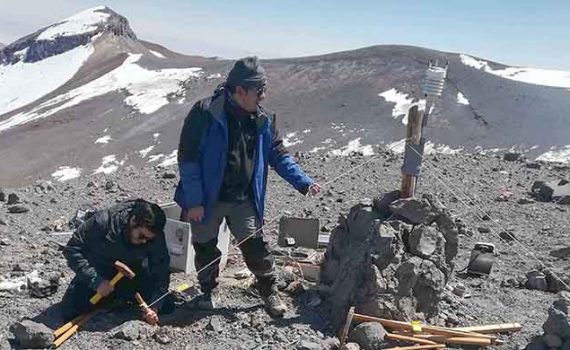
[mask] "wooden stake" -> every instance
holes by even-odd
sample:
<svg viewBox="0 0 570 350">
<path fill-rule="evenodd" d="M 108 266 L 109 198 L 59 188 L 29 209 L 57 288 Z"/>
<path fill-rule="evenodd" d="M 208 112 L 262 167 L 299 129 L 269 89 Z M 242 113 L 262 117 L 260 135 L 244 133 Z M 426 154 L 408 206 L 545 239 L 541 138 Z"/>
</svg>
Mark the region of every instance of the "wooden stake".
<svg viewBox="0 0 570 350">
<path fill-rule="evenodd" d="M 489 339 L 493 342 L 497 337 L 471 332 L 466 332 L 456 331 L 450 328 L 448 328 L 426 325 L 421 326 L 423 332 L 451 337 L 461 337 L 478 338 Z M 398 321 L 383 319 L 365 315 L 358 314 L 354 313 L 353 319 L 360 322 L 380 322 L 383 326 L 391 329 L 413 331 L 413 327 L 411 323 L 407 322 Z"/>
<path fill-rule="evenodd" d="M 419 112 L 416 104 L 409 109 L 408 114 L 408 118 L 406 140 L 406 144 L 413 144 L 417 145 L 421 143 L 422 125 L 422 116 Z M 402 174 L 401 189 L 401 198 L 407 198 L 414 197 L 415 193 L 417 177 L 415 176 Z"/>
<path fill-rule="evenodd" d="M 433 341 L 439 343 L 451 344 L 464 345 L 469 345 L 488 346 L 493 344 L 492 339 L 488 339 L 473 337 L 448 337 L 440 335 L 414 335 L 414 337 L 418 337 L 418 339 L 428 340 Z"/>
<path fill-rule="evenodd" d="M 392 340 L 400 341 L 419 344 L 428 345 L 436 345 L 437 343 L 431 340 L 425 339 L 415 338 L 411 336 L 401 335 L 388 333 L 385 335 L 385 339 Z"/>
<path fill-rule="evenodd" d="M 386 349 L 389 350 L 413 350 L 432 349 L 440 349 L 445 348 L 445 344 L 437 344 L 435 345 L 421 345 L 405 347 L 397 347 Z"/>
<path fill-rule="evenodd" d="M 522 325 L 518 323 L 507 323 L 503 324 L 498 324 L 478 326 L 474 326 L 453 328 L 451 328 L 458 331 L 469 332 L 475 332 L 484 334 L 495 333 L 506 333 L 519 331 L 522 329 Z"/>
</svg>

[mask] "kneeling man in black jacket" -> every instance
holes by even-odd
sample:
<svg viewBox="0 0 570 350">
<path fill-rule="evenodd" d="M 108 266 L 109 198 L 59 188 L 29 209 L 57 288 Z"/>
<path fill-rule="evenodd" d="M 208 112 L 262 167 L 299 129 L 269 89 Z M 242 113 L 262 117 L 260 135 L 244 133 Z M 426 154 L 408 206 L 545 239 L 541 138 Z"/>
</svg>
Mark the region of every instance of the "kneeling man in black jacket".
<svg viewBox="0 0 570 350">
<path fill-rule="evenodd" d="M 170 276 L 169 268 L 170 260 L 163 230 L 166 222 L 165 214 L 159 206 L 140 199 L 123 202 L 97 212 L 80 225 L 64 249 L 64 255 L 70 268 L 76 273 L 65 294 L 62 301 L 63 316 L 69 319 L 90 310 L 92 306 L 89 299 L 97 292 L 104 297 L 111 296 L 119 300 L 134 301 L 134 293 L 139 292 L 148 303 L 154 300 L 168 291 Z M 158 312 L 167 313 L 173 311 L 174 306 L 172 299 L 165 298 L 150 309 L 143 311 L 143 319 L 150 324 L 158 323 Z M 135 278 L 131 280 L 124 278 L 113 287 L 109 282 L 117 272 L 114 266 L 116 260 L 124 263 L 136 273 Z"/>
</svg>

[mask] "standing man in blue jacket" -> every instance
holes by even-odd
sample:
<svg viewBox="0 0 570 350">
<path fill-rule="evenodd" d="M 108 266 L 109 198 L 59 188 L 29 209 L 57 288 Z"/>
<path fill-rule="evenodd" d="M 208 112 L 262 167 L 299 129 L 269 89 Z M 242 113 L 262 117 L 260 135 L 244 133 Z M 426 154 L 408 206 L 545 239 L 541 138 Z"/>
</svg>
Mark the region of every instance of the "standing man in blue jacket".
<svg viewBox="0 0 570 350">
<path fill-rule="evenodd" d="M 263 238 L 261 228 L 263 221 L 266 186 L 269 166 L 301 193 L 315 195 L 320 192 L 320 186 L 304 173 L 286 149 L 277 133 L 275 116 L 260 105 L 265 96 L 267 82 L 265 72 L 256 57 L 247 57 L 237 61 L 228 75 L 225 85 L 215 91 L 214 95 L 198 102 L 193 106 L 185 120 L 179 143 L 178 156 L 180 179 L 175 195 L 175 200 L 183 209 L 182 220 L 190 222 L 192 227 L 196 269 L 200 270 L 222 255 L 217 247 L 219 228 L 225 218 L 232 233 L 239 243 L 245 240 L 240 246 L 245 262 L 257 279 L 257 286 L 267 310 L 271 315 L 279 317 L 286 313 L 287 307 L 278 294 L 275 282 L 274 258 Z M 219 260 L 197 274 L 203 293 L 196 302 L 198 307 L 208 309 L 216 307 L 211 291 L 218 285 L 216 279 L 219 274 Z"/>
</svg>

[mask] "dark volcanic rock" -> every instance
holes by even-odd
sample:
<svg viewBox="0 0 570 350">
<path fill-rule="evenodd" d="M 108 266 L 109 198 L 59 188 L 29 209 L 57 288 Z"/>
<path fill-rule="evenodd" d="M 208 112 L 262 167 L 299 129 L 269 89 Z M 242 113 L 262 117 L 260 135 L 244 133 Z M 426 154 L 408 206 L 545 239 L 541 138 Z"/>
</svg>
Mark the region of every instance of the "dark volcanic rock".
<svg viewBox="0 0 570 350">
<path fill-rule="evenodd" d="M 548 312 L 548 317 L 546 321 L 543 325 L 543 329 L 546 333 L 558 335 L 562 338 L 566 339 L 570 337 L 570 325 L 566 315 L 564 312 L 554 307 L 551 307 Z"/>
<path fill-rule="evenodd" d="M 14 193 L 10 193 L 8 196 L 7 203 L 9 205 L 18 204 L 20 201 L 20 199 L 18 195 Z"/>
<path fill-rule="evenodd" d="M 42 324 L 29 320 L 24 320 L 11 326 L 11 331 L 14 335 L 17 343 L 19 344 L 21 348 L 32 348 L 36 349 L 47 348 L 51 346 L 53 341 L 53 330 Z"/>
<path fill-rule="evenodd" d="M 21 205 L 13 205 L 9 207 L 8 208 L 8 212 L 11 213 L 16 214 L 27 213 L 29 210 L 29 208 L 25 206 Z"/>
<path fill-rule="evenodd" d="M 146 323 L 136 320 L 134 321 L 129 321 L 118 327 L 112 331 L 112 337 L 125 340 L 131 341 L 141 339 L 146 339 L 152 335 L 152 327 Z"/>
<path fill-rule="evenodd" d="M 59 286 L 60 274 L 54 273 L 46 279 L 41 278 L 33 279 L 28 279 L 28 289 L 31 296 L 38 298 L 44 298 L 52 295 L 56 293 Z"/>
<path fill-rule="evenodd" d="M 432 208 L 427 200 L 423 200 L 412 198 L 407 198 L 405 199 L 400 199 L 395 201 L 390 204 L 390 210 L 395 214 L 406 219 L 413 224 L 424 224 L 429 225 L 435 221 L 440 214 Z"/>
<path fill-rule="evenodd" d="M 379 349 L 384 341 L 384 338 L 386 334 L 386 330 L 384 328 L 380 323 L 374 322 L 366 322 L 360 324 L 350 333 L 349 340 L 358 344 L 362 349 L 367 350 L 374 350 Z"/>
<path fill-rule="evenodd" d="M 521 153 L 515 152 L 508 152 L 504 154 L 503 159 L 506 161 L 516 161 L 520 159 L 521 157 Z"/>
<path fill-rule="evenodd" d="M 427 226 L 420 225 L 411 232 L 408 238 L 408 245 L 411 253 L 420 257 L 429 257 L 436 251 L 437 247 L 438 241 L 443 241 L 443 237 L 435 228 Z"/>
</svg>

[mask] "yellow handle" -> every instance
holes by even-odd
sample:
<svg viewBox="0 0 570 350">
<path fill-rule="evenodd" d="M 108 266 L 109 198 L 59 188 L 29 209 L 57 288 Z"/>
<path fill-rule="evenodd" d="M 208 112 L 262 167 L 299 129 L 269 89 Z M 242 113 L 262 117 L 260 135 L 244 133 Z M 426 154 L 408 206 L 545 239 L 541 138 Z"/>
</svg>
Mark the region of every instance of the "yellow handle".
<svg viewBox="0 0 570 350">
<path fill-rule="evenodd" d="M 79 327 L 92 317 L 95 312 L 96 311 L 92 311 L 87 314 L 82 314 L 84 315 L 79 316 L 75 319 L 72 322 L 76 320 L 77 319 L 79 319 L 77 323 L 75 324 L 53 342 L 53 344 L 56 348 L 58 347 L 69 338 L 78 331 Z"/>
<path fill-rule="evenodd" d="M 110 285 L 114 286 L 117 282 L 121 280 L 124 276 L 121 272 L 118 272 L 110 282 Z M 93 305 L 97 304 L 103 297 L 101 294 L 97 293 L 90 299 L 90 303 Z"/>
<path fill-rule="evenodd" d="M 55 331 L 54 332 L 54 338 L 57 338 L 63 334 L 74 325 L 82 319 L 84 315 L 80 315 L 75 318 L 59 328 Z"/>
</svg>

